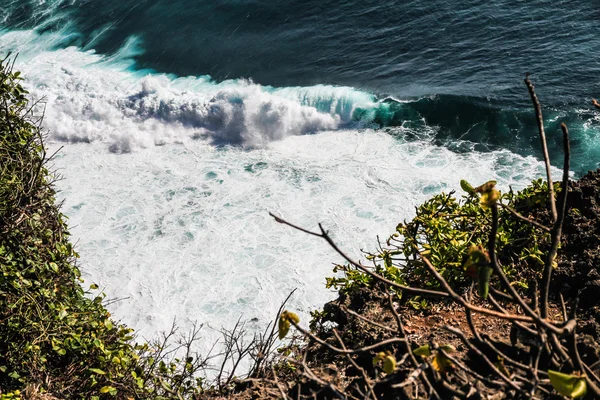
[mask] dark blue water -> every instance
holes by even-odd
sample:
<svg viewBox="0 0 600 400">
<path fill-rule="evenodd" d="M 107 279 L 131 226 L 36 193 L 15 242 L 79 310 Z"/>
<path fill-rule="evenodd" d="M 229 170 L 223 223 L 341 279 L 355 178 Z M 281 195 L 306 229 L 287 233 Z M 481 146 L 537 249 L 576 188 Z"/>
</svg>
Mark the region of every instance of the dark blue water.
<svg viewBox="0 0 600 400">
<path fill-rule="evenodd" d="M 463 152 L 462 147 L 454 145 L 458 138 L 476 143 L 478 151 L 503 147 L 522 154 L 538 154 L 539 146 L 532 112 L 523 79 L 525 72 L 530 72 L 544 106 L 551 151 L 555 165 L 561 165 L 559 122 L 567 122 L 572 134 L 575 172 L 579 174 L 598 166 L 599 147 L 595 145 L 599 131 L 596 113 L 591 106 L 591 97 L 600 96 L 600 65 L 597 59 L 600 49 L 600 10 L 598 2 L 563 1 L 451 1 L 447 0 L 375 1 L 224 0 L 220 1 L 188 0 L 173 1 L 127 0 L 52 1 L 42 4 L 32 0 L 0 1 L 0 20 L 7 29 L 36 29 L 40 32 L 59 31 L 68 26 L 71 33 L 59 46 L 73 45 L 107 54 L 115 53 L 132 35 L 140 39 L 142 51 L 135 59 L 137 68 L 179 75 L 210 75 L 217 80 L 245 77 L 262 84 L 281 87 L 326 84 L 351 86 L 374 94 L 380 98 L 391 97 L 411 101 L 378 114 L 374 121 L 381 126 L 424 123 L 440 127 L 435 142 Z"/>
</svg>

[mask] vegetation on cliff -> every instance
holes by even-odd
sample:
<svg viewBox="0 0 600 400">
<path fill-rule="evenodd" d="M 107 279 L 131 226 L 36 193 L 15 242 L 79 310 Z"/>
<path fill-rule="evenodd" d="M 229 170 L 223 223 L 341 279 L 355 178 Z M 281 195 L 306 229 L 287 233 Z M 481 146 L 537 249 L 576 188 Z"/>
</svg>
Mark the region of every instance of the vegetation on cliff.
<svg viewBox="0 0 600 400">
<path fill-rule="evenodd" d="M 42 115 L 37 113 L 43 104 L 29 102 L 18 72 L 12 70 L 14 62 L 8 57 L 0 62 L 0 398 L 7 398 L 115 398 L 148 398 L 181 392 L 198 393 L 202 384 L 191 377 L 203 364 L 188 351 L 187 358 L 179 360 L 168 357 L 166 343 L 136 345 L 132 330 L 114 322 L 102 303 L 104 296 L 93 284 L 88 292 L 82 288 L 83 281 L 76 263 L 77 254 L 71 245 L 64 215 L 59 212 L 53 187 L 54 176 L 47 168 L 48 158 L 43 142 L 44 136 L 40 127 Z M 196 340 L 195 336 L 184 342 L 184 346 Z"/>
</svg>

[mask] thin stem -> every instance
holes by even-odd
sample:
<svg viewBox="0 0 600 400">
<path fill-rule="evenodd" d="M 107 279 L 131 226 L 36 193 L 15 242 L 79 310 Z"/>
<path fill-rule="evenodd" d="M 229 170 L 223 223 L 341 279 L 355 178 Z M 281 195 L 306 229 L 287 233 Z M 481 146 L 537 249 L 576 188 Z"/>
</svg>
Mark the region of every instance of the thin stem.
<svg viewBox="0 0 600 400">
<path fill-rule="evenodd" d="M 346 354 L 348 361 L 359 371 L 360 371 L 363 378 L 366 386 L 371 397 L 375 400 L 377 400 L 377 397 L 373 390 L 370 380 L 365 370 L 356 363 L 352 358 L 350 354 Z M 333 332 L 340 345 L 342 349 L 347 350 L 347 349 L 341 337 L 335 328 Z M 365 398 L 368 400 L 369 397 Z"/>
<path fill-rule="evenodd" d="M 409 293 L 429 296 L 448 297 L 448 294 L 440 291 L 422 289 L 401 285 L 385 278 L 352 259 L 339 248 L 324 229 L 320 223 L 319 226 L 321 233 L 312 232 L 291 223 L 271 213 L 269 213 L 276 221 L 310 235 L 322 238 L 341 256 L 349 263 L 353 266 L 359 269 L 375 279 L 380 281 L 395 288 Z"/>
<path fill-rule="evenodd" d="M 569 135 L 567 127 L 564 123 L 560 125 L 563 133 L 564 160 L 563 171 L 562 187 L 559 205 L 559 212 L 558 216 L 555 220 L 551 235 L 551 247 L 545 263 L 541 288 L 541 295 L 540 308 L 542 318 L 546 318 L 548 314 L 548 301 L 552 271 L 553 270 L 558 248 L 560 241 L 566 210 L 566 204 L 568 192 L 568 183 L 570 164 L 570 148 Z M 551 190 L 550 185 L 548 190 Z"/>
<path fill-rule="evenodd" d="M 530 317 L 522 315 L 503 313 L 480 307 L 471 304 L 467 302 L 455 292 L 452 289 L 447 282 L 437 271 L 425 256 L 420 255 L 428 269 L 440 283 L 448 293 L 452 299 L 464 307 L 469 309 L 472 311 L 511 321 L 533 322 L 534 320 Z"/>
<path fill-rule="evenodd" d="M 563 327 L 558 328 L 545 320 L 546 316 L 541 316 L 529 307 L 511 284 L 506 276 L 499 263 L 495 249 L 496 237 L 498 229 L 498 207 L 495 203 L 491 205 L 492 213 L 492 228 L 490 234 L 488 245 L 488 250 L 490 258 L 490 262 L 492 267 L 514 300 L 524 309 L 525 313 L 531 317 L 538 325 L 555 333 L 561 335 L 569 328 L 573 325 L 568 323 Z"/>
<path fill-rule="evenodd" d="M 544 160 L 549 190 L 549 199 L 552 217 L 554 222 L 558 219 L 554 195 L 550 166 L 550 161 L 548 153 L 545 133 L 544 129 L 542 112 L 540 104 L 533 85 L 529 78 L 528 73 L 524 81 L 527 86 L 534 107 L 540 138 Z"/>
<path fill-rule="evenodd" d="M 549 232 L 551 231 L 551 228 L 549 228 L 538 222 L 521 214 L 510 206 L 500 203 L 501 208 L 502 207 L 508 211 L 516 217 L 522 220 L 535 226 L 544 231 Z"/>
<path fill-rule="evenodd" d="M 398 338 L 394 338 L 386 340 L 381 341 L 372 345 L 363 347 L 358 349 L 348 350 L 341 349 L 331 345 L 325 341 L 319 338 L 308 331 L 304 329 L 292 320 L 290 320 L 291 324 L 299 331 L 305 336 L 313 340 L 332 351 L 339 354 L 354 354 L 372 351 L 388 345 L 398 343 L 404 343 L 404 339 Z"/>
<path fill-rule="evenodd" d="M 522 389 L 500 371 L 498 369 L 494 364 L 494 363 L 490 361 L 488 357 L 484 354 L 466 338 L 465 334 L 459 329 L 449 326 L 445 326 L 445 329 L 459 337 L 464 344 L 472 351 L 476 353 L 488 366 L 491 369 L 496 373 L 496 375 L 512 388 L 520 392 L 523 392 Z"/>
</svg>

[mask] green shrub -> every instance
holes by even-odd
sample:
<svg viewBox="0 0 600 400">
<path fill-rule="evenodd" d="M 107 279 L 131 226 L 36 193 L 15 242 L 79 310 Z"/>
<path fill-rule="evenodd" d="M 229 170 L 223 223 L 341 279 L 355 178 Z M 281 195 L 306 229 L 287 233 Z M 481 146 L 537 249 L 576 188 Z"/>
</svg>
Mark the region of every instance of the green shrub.
<svg viewBox="0 0 600 400">
<path fill-rule="evenodd" d="M 137 355 L 131 343 L 131 329 L 113 323 L 102 304 L 103 294 L 93 298 L 86 297 L 81 285 L 80 272 L 73 261 L 78 257 L 68 240 L 69 236 L 64 218 L 55 205 L 55 193 L 51 185 L 53 177 L 45 166 L 46 156 L 38 118 L 26 97 L 27 93 L 20 84 L 20 73 L 12 71 L 12 66 L 6 58 L 0 65 L 0 322 L 0 387 L 4 391 L 23 389 L 30 383 L 47 382 L 39 390 L 65 396 L 86 393 L 86 397 L 104 397 L 113 395 L 126 386 L 130 386 L 133 379 L 130 372 L 136 364 Z"/>
<path fill-rule="evenodd" d="M 438 194 L 417 207 L 415 217 L 398 225 L 395 232 L 384 243 L 380 243 L 378 251 L 366 254 L 366 258 L 372 262 L 376 272 L 391 280 L 404 285 L 432 289 L 440 289 L 439 281 L 429 274 L 419 254 L 426 255 L 442 276 L 455 288 L 468 286 L 476 277 L 476 272 L 466 268 L 469 249 L 473 246 L 487 249 L 492 212 L 482 204 L 481 196 L 473 192 L 464 194 L 459 199 L 454 192 Z M 543 256 L 549 240 L 549 234 L 512 215 L 508 208 L 502 207 L 499 211 L 499 224 L 497 238 L 498 254 L 505 272 L 514 285 L 528 289 L 531 281 L 539 277 L 543 266 Z M 546 211 L 547 185 L 540 178 L 521 191 L 515 192 L 511 190 L 500 195 L 500 202 L 523 215 L 535 215 L 539 218 Z M 346 291 L 370 284 L 373 280 L 370 276 L 348 265 L 336 265 L 334 272 L 344 271 L 344 276 L 327 278 L 327 286 Z M 422 307 L 427 304 L 417 296 L 407 299 L 416 307 Z"/>
</svg>

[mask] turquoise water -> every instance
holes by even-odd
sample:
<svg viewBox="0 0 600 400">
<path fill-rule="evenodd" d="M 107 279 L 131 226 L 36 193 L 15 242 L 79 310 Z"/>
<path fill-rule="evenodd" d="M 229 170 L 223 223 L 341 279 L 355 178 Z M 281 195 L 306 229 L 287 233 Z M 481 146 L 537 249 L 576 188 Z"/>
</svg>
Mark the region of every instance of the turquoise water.
<svg viewBox="0 0 600 400">
<path fill-rule="evenodd" d="M 170 327 L 174 317 L 183 325 L 194 319 L 216 328 L 233 326 L 241 315 L 255 330 L 264 329 L 290 291 L 298 288 L 289 305 L 306 321 L 308 313 L 336 295 L 324 288 L 325 276 L 332 276 L 332 263 L 343 262 L 326 244 L 277 224 L 267 213 L 272 212 L 313 230 L 321 221 L 347 253 L 359 258 L 361 249 L 375 249 L 377 236 L 384 238 L 425 199 L 441 191 L 460 190 L 460 178 L 476 184 L 495 178 L 502 190 L 521 187 L 544 174 L 536 130 L 523 75 L 530 71 L 543 103 L 553 165 L 561 166 L 559 123 L 568 122 L 573 138 L 573 175 L 598 167 L 600 145 L 598 113 L 590 107 L 591 98 L 598 95 L 599 14 L 582 2 L 436 1 L 262 1 L 0 0 L 0 54 L 18 51 L 17 68 L 22 70 L 32 97 L 43 100 L 50 152 L 61 148 L 52 166 L 65 178 L 57 183 L 86 281 L 98 283 L 111 298 L 125 299 L 109 305 L 112 313 L 148 337 Z M 205 347 L 210 347 L 219 333 L 208 329 Z"/>
<path fill-rule="evenodd" d="M 229 0 L 213 1 L 150 1 L 146 0 L 96 1 L 52 0 L 44 2 L 29 0 L 2 0 L 0 20 L 4 29 L 34 29 L 39 33 L 61 33 L 52 45 L 56 48 L 75 46 L 118 58 L 126 55 L 134 69 L 185 76 L 208 76 L 215 81 L 244 78 L 265 86 L 284 88 L 321 85 L 346 86 L 362 93 L 362 100 L 347 96 L 348 108 L 339 112 L 344 123 L 360 120 L 374 123 L 378 126 L 425 125 L 436 127 L 435 143 L 461 152 L 464 147 L 455 144 L 458 138 L 477 144 L 476 149 L 506 148 L 523 155 L 538 154 L 538 141 L 525 87 L 521 81 L 525 72 L 531 72 L 546 110 L 551 151 L 559 166 L 560 122 L 566 122 L 572 131 L 574 156 L 573 168 L 578 175 L 599 165 L 598 122 L 589 100 L 600 91 L 596 55 L 600 53 L 600 14 L 584 2 L 572 1 L 444 1 L 308 1 L 288 0 L 266 1 Z M 336 94 L 324 90 L 316 98 L 302 97 L 301 102 L 328 113 Z M 306 126 L 299 133 L 317 131 L 321 126 Z M 211 125 L 206 121 L 187 121 L 200 126 Z M 233 137 L 221 138 L 226 142 L 241 142 Z"/>
</svg>

